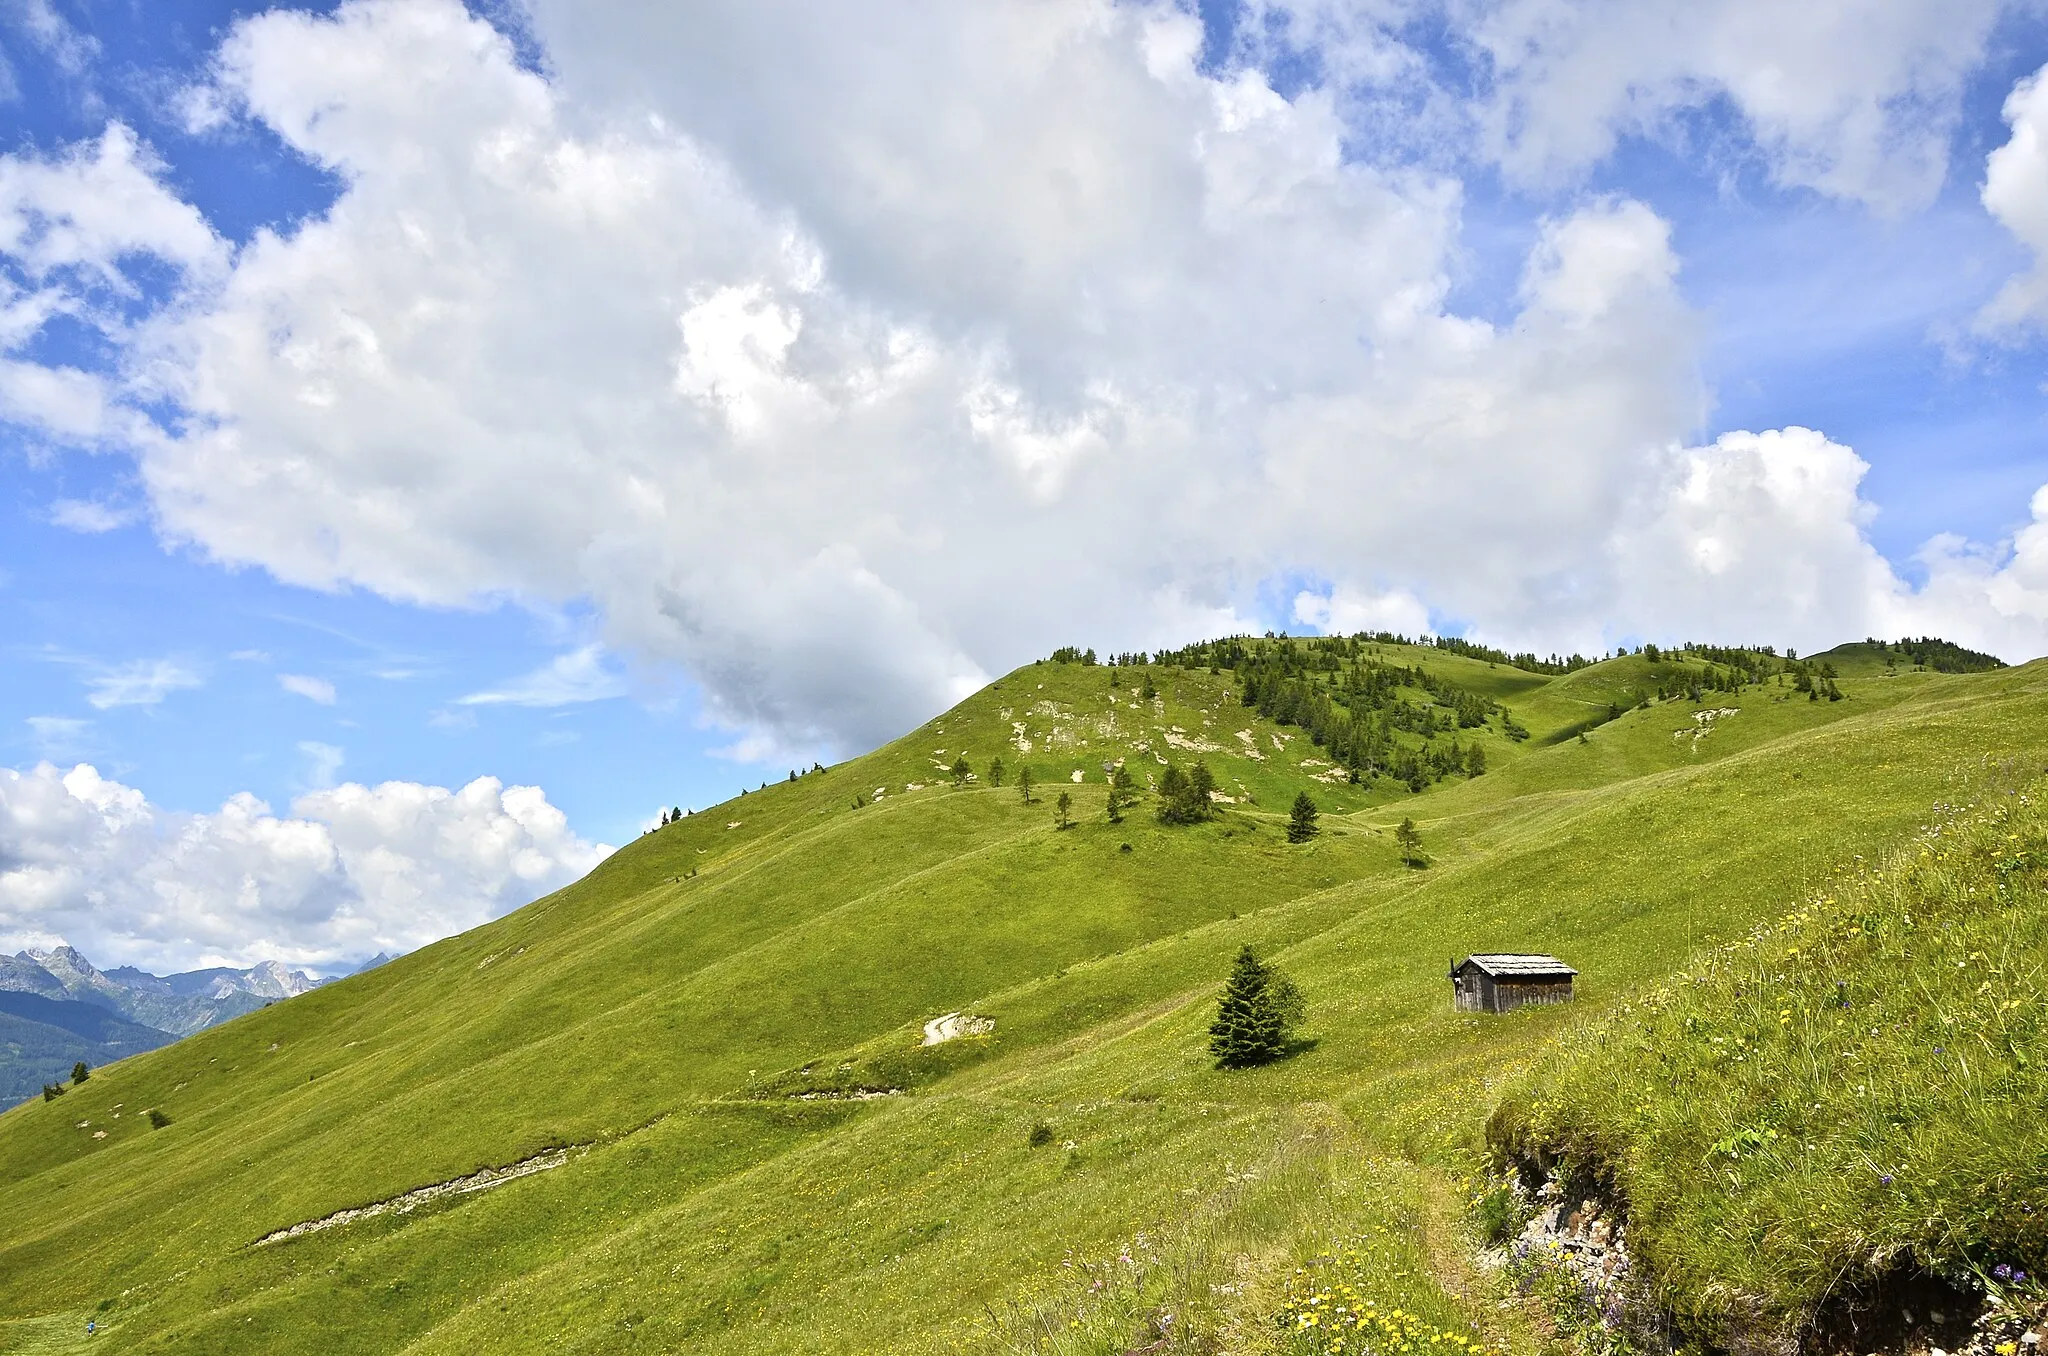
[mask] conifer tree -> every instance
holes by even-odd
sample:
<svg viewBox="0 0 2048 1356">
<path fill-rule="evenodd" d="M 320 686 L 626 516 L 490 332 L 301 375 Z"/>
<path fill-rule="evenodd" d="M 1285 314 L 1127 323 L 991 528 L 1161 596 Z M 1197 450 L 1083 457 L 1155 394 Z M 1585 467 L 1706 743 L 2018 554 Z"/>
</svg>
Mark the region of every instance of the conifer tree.
<svg viewBox="0 0 2048 1356">
<path fill-rule="evenodd" d="M 74 1064 L 71 1079 L 74 1086 L 87 1081 L 90 1075 L 89 1067 L 84 1061 L 79 1061 Z"/>
<path fill-rule="evenodd" d="M 1056 829 L 1063 830 L 1069 827 L 1072 822 L 1071 818 L 1072 798 L 1069 792 L 1062 790 L 1056 802 L 1055 813 L 1055 821 Z"/>
<path fill-rule="evenodd" d="M 971 768 L 963 753 L 955 758 L 950 770 L 955 786 L 964 786 L 971 773 Z"/>
<path fill-rule="evenodd" d="M 1006 770 L 1002 757 L 998 756 L 991 760 L 988 771 L 988 778 L 991 785 L 998 787 L 1003 786 Z"/>
<path fill-rule="evenodd" d="M 1287 832 L 1288 842 L 1297 844 L 1304 843 L 1315 837 L 1319 832 L 1317 821 L 1319 812 L 1313 800 L 1305 790 L 1298 793 L 1292 806 Z"/>
<path fill-rule="evenodd" d="M 1486 770 L 1486 757 L 1483 747 L 1476 743 L 1467 749 L 1465 770 L 1468 777 L 1476 777 L 1484 774 Z"/>
<path fill-rule="evenodd" d="M 1270 1061 L 1283 1052 L 1286 1034 L 1281 1015 L 1275 1006 L 1270 972 L 1248 944 L 1239 951 L 1219 1002 L 1218 1013 L 1209 1030 L 1209 1048 L 1220 1068 L 1241 1068 Z"/>
<path fill-rule="evenodd" d="M 1028 765 L 1024 765 L 1019 768 L 1017 783 L 1021 798 L 1025 804 L 1033 803 L 1031 793 L 1033 781 Z"/>
<path fill-rule="evenodd" d="M 1214 816 L 1213 803 L 1209 794 L 1215 787 L 1214 777 L 1205 764 L 1197 762 L 1191 771 L 1183 771 L 1176 765 L 1169 765 L 1162 777 L 1158 788 L 1161 801 L 1158 813 L 1161 822 L 1172 824 L 1186 824 L 1204 821 Z"/>
<path fill-rule="evenodd" d="M 1136 803 L 1138 795 L 1133 777 L 1123 765 L 1117 764 L 1110 771 L 1107 810 L 1109 822 L 1113 824 L 1122 823 L 1123 811 Z"/>
</svg>

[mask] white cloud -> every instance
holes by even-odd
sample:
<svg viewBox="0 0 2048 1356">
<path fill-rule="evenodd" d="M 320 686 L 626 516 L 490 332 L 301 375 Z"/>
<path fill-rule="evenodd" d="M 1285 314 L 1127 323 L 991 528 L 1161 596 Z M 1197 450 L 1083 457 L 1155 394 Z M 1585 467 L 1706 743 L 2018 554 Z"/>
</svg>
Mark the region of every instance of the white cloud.
<svg viewBox="0 0 2048 1356">
<path fill-rule="evenodd" d="M 60 499 L 51 505 L 50 519 L 52 523 L 69 530 L 86 534 L 98 534 L 114 530 L 133 521 L 133 513 L 100 502 Z"/>
<path fill-rule="evenodd" d="M 297 743 L 298 751 L 306 761 L 305 784 L 315 789 L 324 789 L 334 785 L 340 768 L 345 761 L 345 749 L 319 741 L 308 740 Z"/>
<path fill-rule="evenodd" d="M 1673 115 L 1709 110 L 1724 99 L 1746 126 L 1750 141 L 1777 181 L 1900 211 L 1930 203 L 1946 173 L 1949 141 L 1960 119 L 1964 82 L 1980 60 L 2004 5 L 1998 0 L 1955 0 L 1935 6 L 1911 0 L 1810 0 L 1797 4 L 1749 0 L 1479 0 L 1450 6 L 1490 65 L 1491 87 L 1482 123 L 1504 168 L 1526 182 L 1553 182 L 1577 176 L 1608 156 L 1620 135 L 1671 135 Z"/>
<path fill-rule="evenodd" d="M 105 378 L 63 366 L 49 366 L 0 358 L 0 418 L 72 442 L 93 442 L 103 435 L 109 420 L 109 394 Z"/>
<path fill-rule="evenodd" d="M 203 680 L 198 674 L 177 661 L 168 658 L 133 662 L 100 670 L 87 678 L 88 703 L 99 710 L 136 706 L 151 707 L 158 705 L 172 692 L 201 686 Z"/>
<path fill-rule="evenodd" d="M 29 716 L 25 721 L 30 730 L 33 746 L 43 758 L 64 759 L 79 756 L 92 730 L 91 722 L 82 719 L 49 715 Z"/>
<path fill-rule="evenodd" d="M 96 173 L 148 210 L 152 243 L 118 248 L 95 210 L 38 210 L 0 249 L 85 270 L 139 248 L 180 263 L 186 290 L 132 333 L 101 413 L 65 416 L 130 449 L 164 536 L 295 583 L 433 604 L 593 605 L 602 642 L 462 701 L 550 706 L 621 692 L 608 653 L 691 672 L 738 751 L 877 743 L 1017 661 L 1061 643 L 1161 644 L 1239 617 L 1268 578 L 1324 579 L 1304 617 L 1457 617 L 1497 639 L 1589 645 L 1604 626 L 1654 635 L 1707 615 L 1758 639 L 1822 612 L 1757 591 L 1739 513 L 1798 518 L 1810 533 L 1785 549 L 1847 623 L 1902 595 L 1868 564 L 1855 476 L 1787 432 L 1767 449 L 1690 449 L 1709 406 L 1668 223 L 1627 198 L 1579 201 L 1540 224 L 1511 313 L 1489 322 L 1450 307 L 1461 254 L 1461 184 L 1360 137 L 1352 93 L 1314 88 L 1284 100 L 1257 69 L 1204 72 L 1195 18 L 1170 7 L 1078 0 L 841 10 L 773 1 L 702 9 L 543 0 L 532 9 L 547 74 L 519 65 L 508 42 L 452 0 L 349 0 L 328 17 L 278 10 L 236 24 L 195 107 L 264 125 L 342 184 L 331 211 L 227 254 L 195 215 L 188 223 L 126 133 L 54 157 L 6 156 L 0 184 L 77 185 Z M 1510 0 L 1454 11 L 1490 54 L 1491 152 L 1532 181 L 1579 172 L 1614 138 L 1725 96 L 1744 115 L 1781 180 L 1890 206 L 1918 201 L 1939 173 L 1956 74 L 1976 58 L 1990 10 L 1972 2 L 1937 25 L 1926 11 L 1744 3 L 1584 7 Z M 1341 52 L 1347 80 L 1417 81 L 1423 68 L 1392 39 L 1409 7 L 1363 6 Z M 1948 588 L 1990 596 L 2014 579 L 2004 555 L 1938 545 Z M 1632 585 L 1624 558 L 1675 581 L 1669 598 Z M 182 412 L 165 427 L 123 421 L 144 401 Z M 1787 490 L 1770 468 L 1801 455 L 1816 469 Z M 2007 644 L 2040 648 L 2018 608 Z"/>
<path fill-rule="evenodd" d="M 276 676 L 280 687 L 288 693 L 300 696 L 322 705 L 334 705 L 337 699 L 336 689 L 332 681 L 312 676 L 281 673 Z"/>
<path fill-rule="evenodd" d="M 510 705 L 545 708 L 609 699 L 623 695 L 627 689 L 623 678 L 608 667 L 602 645 L 593 644 L 559 656 L 540 669 L 492 689 L 475 692 L 457 699 L 460 705 Z"/>
<path fill-rule="evenodd" d="M 352 783 L 300 796 L 284 818 L 253 797 L 238 794 L 213 814 L 175 814 L 150 805 L 140 791 L 109 780 L 84 763 L 66 772 L 46 763 L 23 773 L 0 769 L 0 948 L 60 935 L 103 964 L 135 963 L 160 970 L 278 958 L 294 965 L 334 966 L 382 951 L 405 951 L 496 917 L 580 876 L 611 850 L 579 839 L 537 787 L 509 787 L 483 777 L 456 791 L 396 781 L 370 788 Z"/>
<path fill-rule="evenodd" d="M 1850 449 L 1808 429 L 1795 427 L 1759 433 L 1729 432 L 1710 445 L 1672 451 L 1661 486 L 1646 496 L 1611 542 L 1624 617 L 1655 620 L 1655 635 L 1668 638 L 1727 637 L 1730 643 L 1791 643 L 1809 650 L 1864 636 L 1938 635 L 2015 660 L 2037 656 L 2048 619 L 2048 486 L 2033 497 L 2033 522 L 2011 541 L 1987 549 L 1939 538 L 1922 555 L 1927 581 L 1915 589 L 1871 545 L 1863 529 L 1876 511 L 1857 491 L 1869 466 Z"/>
<path fill-rule="evenodd" d="M 2009 141 L 1989 154 L 1981 197 L 1985 209 L 2035 254 L 2034 268 L 2008 283 L 1979 316 L 1979 328 L 1990 332 L 2048 321 L 2048 66 L 2017 83 L 2003 106 L 2003 117 L 2012 130 Z"/>
<path fill-rule="evenodd" d="M 82 74 L 99 55 L 101 48 L 97 39 L 81 33 L 53 8 L 49 0 L 13 0 L 7 7 L 7 18 L 12 26 L 26 32 L 32 42 L 46 54 L 66 73 L 75 76 Z"/>
<path fill-rule="evenodd" d="M 120 269 L 123 261 L 142 253 L 192 272 L 212 272 L 225 261 L 225 247 L 202 215 L 160 183 L 161 165 L 126 125 L 111 122 L 97 140 L 79 144 L 54 157 L 0 156 L 0 250 L 18 261 L 34 280 L 73 269 L 117 290 L 132 293 L 134 286 Z"/>
<path fill-rule="evenodd" d="M 1324 593 L 1304 590 L 1296 595 L 1292 609 L 1294 619 L 1324 634 L 1354 634 L 1362 632 L 1391 632 L 1412 637 L 1427 634 L 1432 630 L 1428 607 L 1412 593 L 1402 588 L 1376 592 L 1349 589 Z"/>
</svg>

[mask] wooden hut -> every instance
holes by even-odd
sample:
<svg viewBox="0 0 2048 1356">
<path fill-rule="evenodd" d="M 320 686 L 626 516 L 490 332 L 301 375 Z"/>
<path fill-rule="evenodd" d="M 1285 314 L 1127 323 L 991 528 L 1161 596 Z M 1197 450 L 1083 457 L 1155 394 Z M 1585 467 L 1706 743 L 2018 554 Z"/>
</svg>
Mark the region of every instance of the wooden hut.
<svg viewBox="0 0 2048 1356">
<path fill-rule="evenodd" d="M 1523 1006 L 1571 1001 L 1576 971 L 1553 956 L 1528 954 L 1473 954 L 1453 966 L 1449 976 L 1453 985 L 1455 1011 L 1506 1013 Z"/>
</svg>

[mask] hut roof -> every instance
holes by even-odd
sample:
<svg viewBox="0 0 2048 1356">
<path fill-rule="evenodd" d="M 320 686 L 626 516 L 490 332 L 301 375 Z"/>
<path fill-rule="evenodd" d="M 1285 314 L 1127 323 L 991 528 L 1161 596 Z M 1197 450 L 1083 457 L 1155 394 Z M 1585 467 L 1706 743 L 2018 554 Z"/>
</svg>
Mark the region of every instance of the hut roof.
<svg viewBox="0 0 2048 1356">
<path fill-rule="evenodd" d="M 1576 971 L 1553 956 L 1537 954 L 1473 954 L 1454 968 L 1454 972 L 1461 971 L 1467 966 L 1473 966 L 1496 978 L 1567 977 L 1576 975 Z"/>
</svg>

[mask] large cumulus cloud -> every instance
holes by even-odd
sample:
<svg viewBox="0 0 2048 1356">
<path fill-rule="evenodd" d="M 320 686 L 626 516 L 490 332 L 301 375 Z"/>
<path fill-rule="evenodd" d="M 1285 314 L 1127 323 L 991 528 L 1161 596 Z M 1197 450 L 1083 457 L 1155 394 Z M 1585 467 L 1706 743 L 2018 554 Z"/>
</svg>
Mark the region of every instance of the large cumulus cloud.
<svg viewBox="0 0 2048 1356">
<path fill-rule="evenodd" d="M 537 787 L 509 787 L 483 777 L 458 790 L 395 781 L 374 787 L 348 784 L 298 797 L 285 817 L 250 795 L 237 795 L 212 814 L 179 814 L 151 805 L 140 791 L 104 777 L 89 763 L 65 771 L 45 762 L 23 773 L 0 768 L 0 948 L 70 942 L 98 963 L 184 968 L 272 959 L 321 968 L 359 961 L 379 951 L 401 952 L 486 921 L 581 876 L 610 850 L 578 838 Z"/>
<path fill-rule="evenodd" d="M 111 163 L 157 233 L 93 255 L 165 254 L 186 281 L 143 322 L 106 317 L 120 371 L 0 382 L 12 418 L 134 455 L 163 535 L 311 587 L 359 586 L 427 605 L 590 599 L 613 647 L 697 678 L 716 717 L 774 743 L 859 747 L 896 732 L 998 670 L 1071 637 L 1122 649 L 1234 624 L 1272 578 L 1314 578 L 1296 613 L 1309 620 L 1428 617 L 1551 649 L 1697 628 L 1811 646 L 1919 608 L 1956 639 L 2029 654 L 2044 640 L 2028 542 L 1933 545 L 1932 582 L 1916 593 L 1867 544 L 1854 453 L 1799 429 L 1693 446 L 1710 406 L 1667 223 L 1629 198 L 1568 198 L 1538 232 L 1516 293 L 1495 319 L 1458 313 L 1462 184 L 1441 160 L 1364 142 L 1357 89 L 1424 78 L 1396 39 L 1408 6 L 1286 7 L 1349 62 L 1341 77 L 1283 99 L 1250 57 L 1204 66 L 1200 25 L 1178 8 L 1078 0 L 967 5 L 531 5 L 544 70 L 452 0 L 350 0 L 329 17 L 274 11 L 231 30 L 194 117 L 259 121 L 343 185 L 331 210 L 231 251 L 192 223 L 125 129 L 55 158 L 8 158 L 0 210 L 57 240 L 68 209 L 55 189 Z M 1719 91 L 1737 102 L 1779 178 L 1893 208 L 1922 200 L 1943 153 L 1914 130 L 1946 117 L 1995 11 L 1976 6 L 1936 31 L 1906 12 L 1859 30 L 1850 59 L 1813 74 L 1849 20 L 1829 7 L 1778 21 L 1746 4 L 1616 10 L 1528 2 L 1460 11 L 1494 83 L 1446 122 L 1512 174 L 1547 182 Z M 1763 49 L 1783 57 L 1777 83 L 1747 77 Z M 1586 86 L 1582 68 L 1640 74 Z"/>
</svg>

